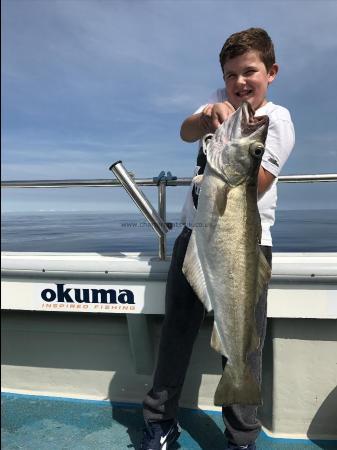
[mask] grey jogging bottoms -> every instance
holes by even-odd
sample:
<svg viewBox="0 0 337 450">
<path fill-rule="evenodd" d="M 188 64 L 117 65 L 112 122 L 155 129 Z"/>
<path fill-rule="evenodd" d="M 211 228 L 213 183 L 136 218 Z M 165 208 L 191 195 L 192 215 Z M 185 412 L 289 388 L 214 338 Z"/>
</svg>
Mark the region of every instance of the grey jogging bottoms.
<svg viewBox="0 0 337 450">
<path fill-rule="evenodd" d="M 168 275 L 166 291 L 166 312 L 162 328 L 157 365 L 154 377 L 152 389 L 147 393 L 143 403 L 144 420 L 149 421 L 159 421 L 171 419 L 177 417 L 179 399 L 190 359 L 194 343 L 205 314 L 205 309 L 182 273 L 182 266 L 191 232 L 190 228 L 185 227 L 178 237 L 174 246 L 171 263 Z M 261 425 L 257 418 L 257 407 L 240 405 L 223 406 L 223 419 L 226 427 L 225 436 L 238 445 L 245 445 L 255 441 L 261 429 Z M 266 310 L 267 302 L 267 286 L 259 300 L 256 310 L 256 316 L 257 330 L 261 344 L 260 348 L 250 356 L 250 364 L 255 377 L 261 384 L 262 360 L 262 348 L 264 342 L 267 318 Z M 272 257 L 271 247 L 260 246 L 270 265 Z M 222 358 L 223 368 L 226 362 L 225 358 Z"/>
</svg>

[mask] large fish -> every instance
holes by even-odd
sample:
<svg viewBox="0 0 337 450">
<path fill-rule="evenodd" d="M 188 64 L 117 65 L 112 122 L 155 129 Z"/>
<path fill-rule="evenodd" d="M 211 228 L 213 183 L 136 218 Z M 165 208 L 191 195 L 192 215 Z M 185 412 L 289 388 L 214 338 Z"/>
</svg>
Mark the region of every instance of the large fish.
<svg viewBox="0 0 337 450">
<path fill-rule="evenodd" d="M 207 162 L 200 186 L 198 205 L 193 229 L 183 264 L 183 272 L 193 289 L 208 311 L 214 310 L 214 322 L 211 345 L 217 351 L 227 358 L 227 363 L 214 396 L 214 405 L 247 404 L 256 405 L 261 404 L 260 386 L 252 373 L 248 363 L 248 355 L 259 347 L 255 321 L 255 308 L 260 295 L 271 275 L 270 268 L 259 246 L 261 235 L 261 223 L 257 205 L 257 180 L 269 123 L 268 116 L 255 117 L 254 112 L 248 103 L 244 102 L 216 131 L 211 139 L 205 142 Z"/>
</svg>

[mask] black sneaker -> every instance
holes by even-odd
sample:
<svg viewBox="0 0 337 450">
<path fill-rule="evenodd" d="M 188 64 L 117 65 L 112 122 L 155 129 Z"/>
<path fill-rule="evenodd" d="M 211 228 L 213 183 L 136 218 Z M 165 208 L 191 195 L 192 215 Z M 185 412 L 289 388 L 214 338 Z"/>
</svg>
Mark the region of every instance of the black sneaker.
<svg viewBox="0 0 337 450">
<path fill-rule="evenodd" d="M 181 429 L 178 423 L 174 420 L 166 420 L 168 421 L 156 422 L 146 422 L 146 426 L 143 431 L 143 438 L 141 443 L 140 450 L 167 450 L 171 444 L 173 444 L 178 438 L 181 432 Z"/>
</svg>

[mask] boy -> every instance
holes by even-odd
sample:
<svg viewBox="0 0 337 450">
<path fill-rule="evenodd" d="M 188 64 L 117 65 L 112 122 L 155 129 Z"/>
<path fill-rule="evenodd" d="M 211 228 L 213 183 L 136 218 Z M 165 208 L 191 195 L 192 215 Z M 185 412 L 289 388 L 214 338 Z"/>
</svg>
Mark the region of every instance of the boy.
<svg viewBox="0 0 337 450">
<path fill-rule="evenodd" d="M 184 141 L 193 142 L 202 138 L 205 134 L 214 132 L 240 105 L 244 101 L 248 101 L 258 115 L 269 115 L 269 127 L 264 154 L 258 176 L 258 204 L 262 227 L 261 248 L 271 266 L 271 249 L 272 243 L 270 228 L 274 224 L 276 203 L 276 183 L 278 174 L 286 161 L 294 145 L 294 131 L 289 112 L 284 108 L 269 102 L 266 98 L 268 86 L 276 77 L 278 69 L 275 59 L 273 44 L 268 34 L 260 28 L 252 28 L 229 36 L 220 53 L 220 63 L 226 88 L 217 90 L 209 102 L 184 121 L 181 127 L 181 137 Z M 178 408 L 178 403 L 194 342 L 205 313 L 204 307 L 193 291 L 182 273 L 182 267 L 198 202 L 198 189 L 193 183 L 187 196 L 183 211 L 185 227 L 175 243 L 167 282 L 165 319 L 163 325 L 157 365 L 154 377 L 153 387 L 144 399 L 144 417 L 146 425 L 140 450 L 165 450 L 179 437 L 180 429 L 176 420 Z M 257 407 L 241 405 L 224 405 L 223 410 L 223 418 L 226 428 L 225 434 L 228 440 L 227 449 L 236 450 L 241 449 L 256 450 L 255 441 L 262 426 L 257 419 Z M 256 310 L 256 324 L 261 343 L 259 349 L 250 356 L 251 368 L 257 380 L 261 383 L 261 370 L 262 348 L 265 335 L 267 286 L 259 300 Z M 200 147 L 195 175 L 203 174 L 206 158 Z M 223 366 L 227 363 L 223 357 Z"/>
</svg>

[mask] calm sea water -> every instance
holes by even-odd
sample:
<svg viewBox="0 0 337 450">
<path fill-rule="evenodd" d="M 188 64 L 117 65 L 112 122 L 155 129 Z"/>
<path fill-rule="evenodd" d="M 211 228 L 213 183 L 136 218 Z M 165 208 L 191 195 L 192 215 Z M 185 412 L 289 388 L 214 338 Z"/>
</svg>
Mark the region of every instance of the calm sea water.
<svg viewBox="0 0 337 450">
<path fill-rule="evenodd" d="M 135 214 L 123 214 L 95 212 L 42 212 L 40 213 L 7 213 L 2 215 L 2 234 L 1 245 L 3 251 L 31 251 L 42 252 L 46 251 L 69 252 L 112 252 L 125 251 L 158 252 L 158 240 L 152 229 L 141 215 Z M 337 210 L 285 211 L 280 210 L 277 214 L 277 219 L 272 231 L 275 252 L 337 252 Z M 171 253 L 174 241 L 183 228 L 179 223 L 179 215 L 170 214 L 166 220 L 173 222 L 173 228 L 167 235 L 168 252 Z"/>
</svg>

